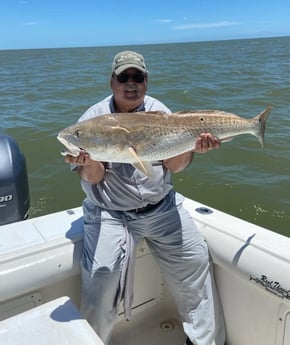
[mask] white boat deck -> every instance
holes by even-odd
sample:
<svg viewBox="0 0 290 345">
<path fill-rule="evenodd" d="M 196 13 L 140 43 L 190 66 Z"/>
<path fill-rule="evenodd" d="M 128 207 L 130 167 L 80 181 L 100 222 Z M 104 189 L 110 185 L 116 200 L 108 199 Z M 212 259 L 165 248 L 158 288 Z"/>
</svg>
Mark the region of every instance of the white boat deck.
<svg viewBox="0 0 290 345">
<path fill-rule="evenodd" d="M 11 345 L 75 345 L 104 345 L 86 321 L 81 316 L 78 310 L 68 297 L 61 297 L 19 314 L 0 322 L 0 344 Z M 132 321 L 127 321 L 121 316 L 114 330 L 113 341 L 113 345 L 183 345 L 185 338 L 176 310 L 170 304 L 166 304 L 162 302 L 148 308 L 144 308 L 135 315 Z"/>
<path fill-rule="evenodd" d="M 113 345 L 184 345 L 185 337 L 179 318 L 177 311 L 169 306 L 168 307 L 163 304 L 162 309 L 160 303 L 149 308 L 145 308 L 143 311 L 139 312 L 129 321 L 123 320 L 117 323 L 114 330 L 113 338 Z"/>
<path fill-rule="evenodd" d="M 225 316 L 228 345 L 290 345 L 290 238 L 275 233 L 226 214 L 214 209 L 210 210 L 200 203 L 186 199 L 185 205 L 191 213 L 207 241 L 213 259 L 215 277 Z M 46 344 L 42 343 L 24 342 L 25 331 L 32 336 L 30 330 L 37 324 L 27 323 L 21 330 L 20 342 L 16 342 L 14 336 L 4 329 L 11 320 L 20 320 L 22 311 L 26 313 L 25 318 L 29 320 L 28 316 L 43 311 L 47 302 L 53 302 L 63 296 L 68 296 L 78 309 L 80 298 L 80 270 L 79 263 L 82 252 L 82 210 L 77 208 L 0 227 L 0 344 L 19 345 Z M 127 322 L 121 314 L 113 334 L 114 345 L 183 345 L 185 338 L 176 308 L 166 290 L 160 271 L 146 245 L 145 241 L 138 244 L 135 270 L 134 299 L 132 320 Z M 47 315 L 43 320 L 48 326 L 47 336 L 52 336 L 51 325 L 66 332 L 77 321 L 65 322 L 53 320 Z M 55 345 L 65 345 L 66 341 L 60 344 L 54 339 L 48 343 Z M 87 329 L 88 324 L 81 320 L 83 330 Z"/>
</svg>

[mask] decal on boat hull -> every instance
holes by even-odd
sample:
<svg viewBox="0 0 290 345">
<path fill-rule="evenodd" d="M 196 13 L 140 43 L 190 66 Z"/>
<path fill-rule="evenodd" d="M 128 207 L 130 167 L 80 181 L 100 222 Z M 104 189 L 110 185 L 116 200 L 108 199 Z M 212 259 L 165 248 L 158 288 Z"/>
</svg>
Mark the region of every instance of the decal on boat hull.
<svg viewBox="0 0 290 345">
<path fill-rule="evenodd" d="M 283 298 L 290 299 L 290 289 L 287 290 L 286 288 L 282 287 L 280 283 L 276 281 L 271 280 L 265 275 L 261 275 L 261 277 L 260 278 L 251 276 L 249 278 L 250 282 L 252 280 L 263 287 L 268 291 L 272 293 L 281 298 Z"/>
</svg>

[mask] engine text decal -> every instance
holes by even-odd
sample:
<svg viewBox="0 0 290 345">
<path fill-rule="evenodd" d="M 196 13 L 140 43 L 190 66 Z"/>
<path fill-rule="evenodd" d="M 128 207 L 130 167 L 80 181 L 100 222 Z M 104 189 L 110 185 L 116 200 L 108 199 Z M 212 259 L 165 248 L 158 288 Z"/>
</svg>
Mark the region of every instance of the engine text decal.
<svg viewBox="0 0 290 345">
<path fill-rule="evenodd" d="M 290 299 L 290 289 L 285 289 L 285 288 L 281 286 L 279 282 L 268 279 L 269 278 L 265 275 L 261 275 L 261 277 L 259 278 L 251 276 L 250 276 L 249 280 L 251 281 L 252 280 L 263 287 L 268 291 L 272 293 L 281 298 L 283 298 Z"/>
</svg>

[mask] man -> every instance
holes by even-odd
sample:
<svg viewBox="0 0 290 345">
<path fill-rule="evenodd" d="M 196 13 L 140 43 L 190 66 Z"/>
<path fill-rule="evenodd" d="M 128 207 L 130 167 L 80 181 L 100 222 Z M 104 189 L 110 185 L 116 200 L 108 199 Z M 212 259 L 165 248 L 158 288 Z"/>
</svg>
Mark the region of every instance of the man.
<svg viewBox="0 0 290 345">
<path fill-rule="evenodd" d="M 132 280 L 136 244 L 141 238 L 145 238 L 152 253 L 158 261 L 169 288 L 177 303 L 187 338 L 187 344 L 204 345 L 224 345 L 224 331 L 221 317 L 221 326 L 217 324 L 214 316 L 216 312 L 214 304 L 207 246 L 192 219 L 182 205 L 182 197 L 174 193 L 170 174 L 181 171 L 191 163 L 194 153 L 191 151 L 163 161 L 153 163 L 154 175 L 153 179 L 146 176 L 129 164 L 112 163 L 92 161 L 86 152 L 81 152 L 78 157 L 66 156 L 65 161 L 75 166 L 81 178 L 81 185 L 87 196 L 83 203 L 84 223 L 84 250 L 81 264 L 82 276 L 82 292 L 81 311 L 106 345 L 110 343 L 110 339 L 120 300 L 124 299 L 125 314 L 129 319 L 132 297 Z M 111 83 L 112 95 L 88 109 L 79 120 L 80 121 L 104 114 L 118 112 L 153 111 L 157 110 L 170 113 L 169 109 L 158 100 L 147 95 L 148 73 L 143 56 L 133 51 L 124 51 L 115 56 L 112 67 Z M 197 141 L 195 152 L 205 152 L 220 146 L 220 141 L 208 133 L 203 133 Z"/>
</svg>

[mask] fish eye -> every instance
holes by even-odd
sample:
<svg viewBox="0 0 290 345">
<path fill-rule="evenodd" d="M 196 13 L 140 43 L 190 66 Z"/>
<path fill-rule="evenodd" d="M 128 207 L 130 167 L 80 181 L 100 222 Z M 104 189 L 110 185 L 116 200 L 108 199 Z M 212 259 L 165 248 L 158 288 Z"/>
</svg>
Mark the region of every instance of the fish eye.
<svg viewBox="0 0 290 345">
<path fill-rule="evenodd" d="M 81 135 L 81 130 L 76 130 L 74 134 L 75 136 L 79 138 Z"/>
</svg>

